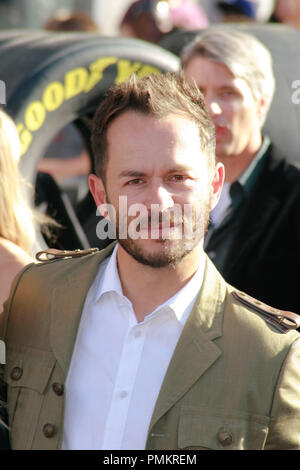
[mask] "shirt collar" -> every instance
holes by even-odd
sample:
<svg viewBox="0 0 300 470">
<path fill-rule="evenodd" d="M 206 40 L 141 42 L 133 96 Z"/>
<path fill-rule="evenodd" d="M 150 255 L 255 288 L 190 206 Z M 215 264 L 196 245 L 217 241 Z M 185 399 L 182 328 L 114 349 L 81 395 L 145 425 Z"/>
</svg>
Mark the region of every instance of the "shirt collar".
<svg viewBox="0 0 300 470">
<path fill-rule="evenodd" d="M 117 253 L 118 245 L 117 243 L 110 257 L 107 260 L 107 265 L 105 269 L 104 275 L 100 278 L 97 290 L 96 289 L 95 299 L 96 303 L 102 295 L 108 292 L 115 292 L 120 295 L 123 296 L 122 288 L 118 272 L 117 265 L 117 257 L 116 259 Z"/>
<path fill-rule="evenodd" d="M 172 297 L 165 302 L 161 307 L 167 306 L 172 309 L 176 316 L 179 321 L 184 324 L 188 316 L 191 311 L 202 286 L 206 262 L 206 258 L 207 257 L 203 256 L 198 269 L 188 283 L 179 291 Z"/>
<path fill-rule="evenodd" d="M 200 291 L 203 281 L 206 259 L 203 255 L 198 269 L 188 283 L 173 296 L 159 306 L 150 314 L 145 317 L 145 320 L 150 318 L 163 309 L 171 309 L 174 313 L 179 321 L 184 324 Z M 107 263 L 104 274 L 99 281 L 95 296 L 95 302 L 99 301 L 102 295 L 108 292 L 114 292 L 120 296 L 124 297 L 117 267 L 117 253 L 118 245 L 117 243 L 109 259 L 105 260 Z"/>
</svg>

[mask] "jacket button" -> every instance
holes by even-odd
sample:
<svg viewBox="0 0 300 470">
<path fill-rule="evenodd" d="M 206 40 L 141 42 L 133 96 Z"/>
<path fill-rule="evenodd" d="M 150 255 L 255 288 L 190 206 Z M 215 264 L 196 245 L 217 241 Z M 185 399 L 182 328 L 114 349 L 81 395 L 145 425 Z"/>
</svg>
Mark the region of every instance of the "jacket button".
<svg viewBox="0 0 300 470">
<path fill-rule="evenodd" d="M 11 372 L 10 375 L 10 376 L 12 380 L 16 380 L 16 381 L 20 379 L 22 377 L 23 373 L 23 369 L 19 367 L 14 367 Z"/>
<path fill-rule="evenodd" d="M 48 438 L 52 438 L 56 433 L 56 430 L 54 425 L 48 423 L 43 426 L 43 432 L 44 436 Z"/>
<path fill-rule="evenodd" d="M 52 387 L 53 391 L 57 394 L 56 395 L 60 396 L 64 394 L 64 385 L 59 383 L 53 383 Z"/>
<path fill-rule="evenodd" d="M 225 447 L 231 445 L 233 441 L 233 437 L 232 436 L 229 432 L 225 431 L 220 431 L 218 435 L 218 439 L 221 445 Z"/>
</svg>

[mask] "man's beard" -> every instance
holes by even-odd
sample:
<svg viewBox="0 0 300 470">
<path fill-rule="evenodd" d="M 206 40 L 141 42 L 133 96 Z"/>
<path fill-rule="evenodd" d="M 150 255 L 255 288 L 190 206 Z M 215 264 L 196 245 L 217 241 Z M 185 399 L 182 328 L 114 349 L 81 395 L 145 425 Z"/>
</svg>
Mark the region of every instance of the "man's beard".
<svg viewBox="0 0 300 470">
<path fill-rule="evenodd" d="M 149 253 L 137 244 L 136 241 L 128 238 L 129 239 L 120 239 L 119 243 L 127 253 L 133 257 L 138 263 L 155 268 L 162 268 L 168 266 L 175 268 L 182 260 L 186 256 L 197 246 L 200 240 L 188 241 L 180 240 L 172 241 L 172 246 L 169 240 L 157 240 L 154 242 L 163 245 L 163 251 L 159 253 Z"/>
<path fill-rule="evenodd" d="M 188 238 L 184 238 L 184 233 L 181 239 L 156 238 L 153 242 L 159 244 L 163 249 L 158 253 L 151 253 L 146 250 L 138 243 L 139 239 L 135 240 L 128 235 L 126 238 L 120 237 L 119 214 L 119 210 L 116 208 L 116 237 L 120 245 L 124 250 L 138 262 L 144 265 L 154 268 L 160 268 L 169 266 L 174 268 L 203 241 L 209 223 L 210 209 L 210 198 L 208 197 L 201 210 L 193 211 L 192 220 L 190 222 L 192 225 L 192 232 L 189 231 L 189 234 Z M 110 203 L 109 199 L 107 197 L 107 203 Z M 151 219 L 149 215 L 149 220 L 151 224 Z M 121 233 L 125 233 L 123 229 Z"/>
</svg>

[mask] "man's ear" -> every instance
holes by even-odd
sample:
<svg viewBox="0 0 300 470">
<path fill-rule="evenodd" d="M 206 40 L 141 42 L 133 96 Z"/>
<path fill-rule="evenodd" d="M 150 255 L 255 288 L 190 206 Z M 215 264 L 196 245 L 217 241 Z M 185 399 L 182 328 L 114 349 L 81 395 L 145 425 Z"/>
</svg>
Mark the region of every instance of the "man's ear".
<svg viewBox="0 0 300 470">
<path fill-rule="evenodd" d="M 264 97 L 262 96 L 261 96 L 257 103 L 257 110 L 260 123 L 262 127 L 266 119 L 267 110 L 266 109 L 266 101 Z"/>
<path fill-rule="evenodd" d="M 213 210 L 216 206 L 219 200 L 222 190 L 224 182 L 225 176 L 225 169 L 224 165 L 220 162 L 218 162 L 215 167 L 214 172 L 213 178 L 211 182 L 211 205 L 210 210 Z"/>
<path fill-rule="evenodd" d="M 105 187 L 101 178 L 100 178 L 94 174 L 90 174 L 88 178 L 88 180 L 89 188 L 91 192 L 97 207 L 102 216 L 107 218 L 108 216 L 108 212 L 106 208 L 107 201 Z"/>
</svg>

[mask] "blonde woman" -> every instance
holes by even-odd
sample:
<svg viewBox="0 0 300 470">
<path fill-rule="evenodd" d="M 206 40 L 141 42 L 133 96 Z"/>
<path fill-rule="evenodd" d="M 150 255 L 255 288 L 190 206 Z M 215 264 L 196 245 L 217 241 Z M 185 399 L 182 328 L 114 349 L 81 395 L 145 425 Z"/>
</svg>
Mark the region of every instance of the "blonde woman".
<svg viewBox="0 0 300 470">
<path fill-rule="evenodd" d="M 32 251 L 35 240 L 35 230 L 32 210 L 28 204 L 24 189 L 24 183 L 21 177 L 18 166 L 20 155 L 20 144 L 18 134 L 15 126 L 12 120 L 4 111 L 0 109 L 0 312 L 4 301 L 8 296 L 11 283 L 18 271 L 27 264 L 34 261 Z"/>
</svg>

